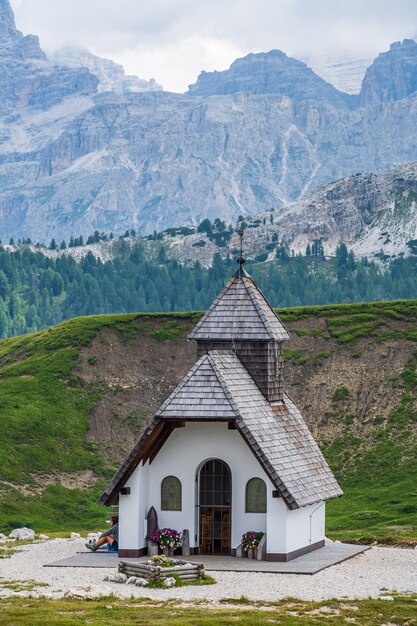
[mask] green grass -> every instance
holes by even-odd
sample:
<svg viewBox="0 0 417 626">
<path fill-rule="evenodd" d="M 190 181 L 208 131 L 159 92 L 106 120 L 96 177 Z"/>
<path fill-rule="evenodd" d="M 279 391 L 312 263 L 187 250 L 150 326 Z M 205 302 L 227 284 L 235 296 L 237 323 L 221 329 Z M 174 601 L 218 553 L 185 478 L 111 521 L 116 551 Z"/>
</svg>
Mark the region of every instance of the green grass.
<svg viewBox="0 0 417 626">
<path fill-rule="evenodd" d="M 328 532 L 332 537 L 359 539 L 363 537 L 373 538 L 389 542 L 393 539 L 417 541 L 417 439 L 415 433 L 417 422 L 417 352 L 407 365 L 401 375 L 402 391 L 402 399 L 383 424 L 377 424 L 365 441 L 353 434 L 352 429 L 354 425 L 351 419 L 347 418 L 344 435 L 324 450 L 326 457 L 339 479 L 345 492 L 345 496 L 328 504 Z M 349 391 L 343 387 L 335 391 L 338 401 L 347 399 Z M 378 515 L 368 516 L 358 516 L 359 512 L 378 511 Z"/>
<path fill-rule="evenodd" d="M 400 300 L 396 301 L 346 304 L 314 306 L 294 307 L 286 309 L 274 309 L 283 321 L 293 321 L 302 320 L 311 317 L 318 317 L 329 318 L 352 315 L 360 315 L 365 314 L 385 318 L 403 319 L 412 318 L 417 318 L 417 300 Z"/>
<path fill-rule="evenodd" d="M 336 389 L 333 394 L 333 402 L 339 402 L 347 400 L 349 397 L 349 390 L 346 386 L 342 386 L 342 387 Z"/>
<path fill-rule="evenodd" d="M 301 365 L 308 362 L 310 360 L 310 356 L 306 355 L 306 350 L 302 349 L 296 350 L 292 350 L 288 348 L 284 348 L 284 361 L 293 361 L 297 365 Z"/>
<path fill-rule="evenodd" d="M 217 584 L 217 581 L 212 577 L 206 574 L 201 579 L 189 580 L 181 580 L 179 576 L 175 572 L 172 576 L 176 582 L 175 587 L 194 586 L 204 586 Z M 146 587 L 152 589 L 166 589 L 164 583 L 161 579 L 160 581 L 150 581 Z"/>
<path fill-rule="evenodd" d="M 152 336 L 159 331 L 158 340 L 174 340 L 182 336 L 190 326 L 191 315 L 177 314 L 145 315 L 116 315 L 94 316 L 70 320 L 48 330 L 33 334 L 0 341 L 0 480 L 29 487 L 34 486 L 34 475 L 67 474 L 91 470 L 101 481 L 89 490 L 66 489 L 60 485 L 50 486 L 40 495 L 27 495 L 15 488 L 0 483 L 1 532 L 23 524 L 44 531 L 67 529 L 74 522 L 86 529 L 102 524 L 103 510 L 95 504 L 101 489 L 117 469 L 100 455 L 97 447 L 85 437 L 89 425 L 88 415 L 101 397 L 100 385 L 87 384 L 73 374 L 81 349 L 89 345 L 99 332 L 112 327 L 127 343 L 140 334 Z"/>
<path fill-rule="evenodd" d="M 417 616 L 416 595 L 397 595 L 393 600 L 375 600 L 306 602 L 291 598 L 274 603 L 254 603 L 243 598 L 236 600 L 224 600 L 221 606 L 199 605 L 183 606 L 179 600 L 163 603 L 144 598 L 128 601 L 117 600 L 113 597 L 87 601 L 75 600 L 66 600 L 46 601 L 26 598 L 0 601 L 0 626 L 75 626 L 87 624 L 94 626 L 137 626 L 142 625 L 163 626 L 228 626 L 235 624 L 246 626 L 265 626 L 265 624 L 280 624 L 286 626 L 319 626 L 325 624 L 353 623 L 357 626 L 380 626 L 384 624 L 407 626 L 415 626 Z"/>
</svg>

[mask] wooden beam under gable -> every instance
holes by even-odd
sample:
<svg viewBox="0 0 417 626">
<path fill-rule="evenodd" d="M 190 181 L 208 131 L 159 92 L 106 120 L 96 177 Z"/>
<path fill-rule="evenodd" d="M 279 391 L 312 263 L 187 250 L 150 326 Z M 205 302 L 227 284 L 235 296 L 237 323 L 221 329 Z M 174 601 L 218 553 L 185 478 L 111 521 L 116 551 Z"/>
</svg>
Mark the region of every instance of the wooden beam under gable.
<svg viewBox="0 0 417 626">
<path fill-rule="evenodd" d="M 168 439 L 171 434 L 175 428 L 172 424 L 165 424 L 165 427 L 159 437 L 155 442 L 152 448 L 149 453 L 149 464 L 151 464 Z"/>
<path fill-rule="evenodd" d="M 162 433 L 166 425 L 166 424 L 162 419 L 155 427 L 149 435 L 144 443 L 144 444 L 140 453 L 140 460 L 142 460 L 142 465 L 145 464 L 149 457 L 150 451 L 159 437 Z"/>
<path fill-rule="evenodd" d="M 149 460 L 150 465 L 168 439 L 172 432 L 178 428 L 185 427 L 185 421 L 176 421 L 160 420 L 162 421 L 158 424 L 159 428 L 155 429 L 151 436 L 148 438 L 141 455 L 143 465 Z"/>
</svg>

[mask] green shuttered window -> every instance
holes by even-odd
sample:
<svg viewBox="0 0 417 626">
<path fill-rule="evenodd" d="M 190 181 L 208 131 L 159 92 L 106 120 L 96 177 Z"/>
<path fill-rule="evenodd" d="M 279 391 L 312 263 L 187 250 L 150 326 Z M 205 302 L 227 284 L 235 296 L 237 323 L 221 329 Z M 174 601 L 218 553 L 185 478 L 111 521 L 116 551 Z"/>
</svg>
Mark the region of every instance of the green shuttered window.
<svg viewBox="0 0 417 626">
<path fill-rule="evenodd" d="M 178 511 L 182 511 L 182 488 L 180 480 L 174 476 L 168 476 L 163 479 L 161 486 L 161 510 Z"/>
<path fill-rule="evenodd" d="M 247 482 L 246 489 L 246 512 L 261 513 L 266 513 L 267 508 L 266 497 L 266 484 L 262 479 L 258 478 L 252 478 Z"/>
</svg>

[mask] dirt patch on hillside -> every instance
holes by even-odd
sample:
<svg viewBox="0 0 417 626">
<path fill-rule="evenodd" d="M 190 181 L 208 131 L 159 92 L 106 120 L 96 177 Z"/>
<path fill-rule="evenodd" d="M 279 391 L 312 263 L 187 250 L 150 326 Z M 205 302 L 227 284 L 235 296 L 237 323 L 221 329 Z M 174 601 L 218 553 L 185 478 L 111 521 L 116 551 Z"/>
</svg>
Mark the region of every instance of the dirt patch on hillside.
<svg viewBox="0 0 417 626">
<path fill-rule="evenodd" d="M 398 404 L 403 393 L 401 374 L 416 351 L 416 344 L 406 339 L 389 339 L 383 342 L 372 336 L 362 337 L 351 343 L 341 343 L 330 335 L 326 318 L 308 318 L 300 321 L 285 323 L 293 338 L 286 345 L 289 351 L 285 365 L 285 389 L 300 408 L 315 437 L 322 443 L 329 444 L 340 436 L 347 422 L 352 432 L 365 439 L 372 430 L 382 425 Z M 149 333 L 139 333 L 128 340 L 118 333 L 107 329 L 94 338 L 91 346 L 82 351 L 77 369 L 74 373 L 100 393 L 101 399 L 90 414 L 89 439 L 96 442 L 109 460 L 120 461 L 132 448 L 154 413 L 196 361 L 196 343 L 187 341 L 185 332 L 181 337 L 159 341 Z M 386 323 L 389 330 L 402 330 L 413 326 L 413 321 L 390 322 Z M 192 322 L 183 320 L 187 330 L 193 326 Z"/>
<path fill-rule="evenodd" d="M 85 490 L 91 488 L 98 480 L 91 469 L 81 472 L 70 473 L 72 474 L 55 472 L 51 474 L 32 474 L 31 477 L 32 482 L 29 484 L 20 484 L 2 481 L 2 485 L 15 489 L 25 496 L 41 495 L 48 486 L 59 485 L 68 489 L 76 489 Z"/>
<path fill-rule="evenodd" d="M 292 350 L 306 350 L 302 354 L 310 358 L 305 363 L 297 365 L 292 359 L 285 364 L 286 390 L 300 407 L 314 435 L 322 441 L 332 441 L 341 434 L 347 420 L 352 424 L 357 434 L 363 436 L 374 427 L 375 420 L 381 425 L 399 403 L 402 396 L 401 374 L 416 351 L 415 343 L 403 339 L 380 342 L 372 338 L 360 338 L 352 344 L 339 345 L 336 339 L 306 336 L 299 337 L 293 332 L 293 339 L 290 343 Z"/>
<path fill-rule="evenodd" d="M 96 337 L 90 346 L 82 351 L 78 368 L 74 373 L 97 389 L 102 398 L 90 414 L 90 426 L 86 437 L 98 443 L 109 459 L 120 460 L 130 451 L 151 417 L 196 360 L 196 348 L 193 342 L 189 342 L 183 338 L 172 340 L 159 341 L 146 334 L 139 334 L 128 341 L 116 332 L 107 329 Z"/>
</svg>

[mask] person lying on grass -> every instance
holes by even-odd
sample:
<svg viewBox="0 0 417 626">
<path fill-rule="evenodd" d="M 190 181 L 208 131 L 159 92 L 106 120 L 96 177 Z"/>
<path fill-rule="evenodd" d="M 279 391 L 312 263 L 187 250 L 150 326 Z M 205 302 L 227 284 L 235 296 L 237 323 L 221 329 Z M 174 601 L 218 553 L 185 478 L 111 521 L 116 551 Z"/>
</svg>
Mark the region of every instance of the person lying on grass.
<svg viewBox="0 0 417 626">
<path fill-rule="evenodd" d="M 118 516 L 111 516 L 110 519 L 111 528 L 100 535 L 98 540 L 90 543 L 84 544 L 88 549 L 94 552 L 98 550 L 101 546 L 107 543 L 109 544 L 108 547 L 109 551 L 114 552 L 118 551 Z"/>
</svg>

